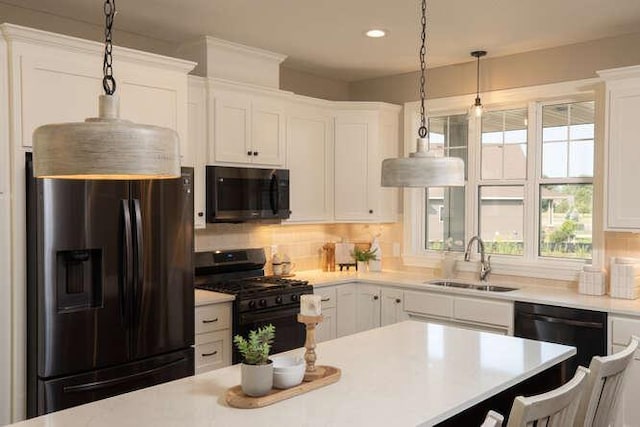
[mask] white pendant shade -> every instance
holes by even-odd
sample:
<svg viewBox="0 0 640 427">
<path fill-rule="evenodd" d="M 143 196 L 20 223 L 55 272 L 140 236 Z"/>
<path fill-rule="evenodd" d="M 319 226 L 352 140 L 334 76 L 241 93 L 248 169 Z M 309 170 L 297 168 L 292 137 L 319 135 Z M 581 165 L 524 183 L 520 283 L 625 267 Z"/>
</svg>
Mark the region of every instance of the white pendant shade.
<svg viewBox="0 0 640 427">
<path fill-rule="evenodd" d="M 464 186 L 464 165 L 462 160 L 457 158 L 443 157 L 412 157 L 408 158 L 384 159 L 382 167 L 382 187 L 432 187 L 455 186 Z"/>
<path fill-rule="evenodd" d="M 461 159 L 454 157 L 439 157 L 434 153 L 426 150 L 427 143 L 426 139 L 418 138 L 417 151 L 406 158 L 385 159 L 382 164 L 381 183 L 383 187 L 431 187 L 454 186 L 464 186 L 464 163 Z"/>
<path fill-rule="evenodd" d="M 179 137 L 173 130 L 156 126 L 136 124 L 126 120 L 119 119 L 119 99 L 112 95 L 101 95 L 99 103 L 99 118 L 87 118 L 84 122 L 43 125 L 34 131 L 33 142 L 34 173 L 36 177 L 45 178 L 76 179 L 101 179 L 116 180 L 176 178 L 180 176 Z"/>
</svg>

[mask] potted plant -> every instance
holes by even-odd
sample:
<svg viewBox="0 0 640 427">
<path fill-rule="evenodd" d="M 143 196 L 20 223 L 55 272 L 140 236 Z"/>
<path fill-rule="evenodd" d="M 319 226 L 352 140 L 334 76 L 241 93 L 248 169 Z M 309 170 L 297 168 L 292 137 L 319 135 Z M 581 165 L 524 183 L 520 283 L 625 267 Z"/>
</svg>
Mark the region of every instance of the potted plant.
<svg viewBox="0 0 640 427">
<path fill-rule="evenodd" d="M 275 335 L 275 327 L 270 324 L 255 330 L 250 331 L 247 339 L 239 335 L 234 336 L 234 343 L 239 351 L 243 359 L 241 370 L 241 386 L 243 393 L 249 396 L 256 397 L 265 395 L 272 389 L 273 381 L 273 363 L 269 358 L 269 354 Z"/>
<path fill-rule="evenodd" d="M 353 251 L 352 255 L 356 262 L 356 270 L 363 272 L 367 270 L 367 266 L 369 261 L 378 259 L 376 253 L 378 249 L 369 250 L 371 249 L 361 249 L 357 247 Z"/>
</svg>

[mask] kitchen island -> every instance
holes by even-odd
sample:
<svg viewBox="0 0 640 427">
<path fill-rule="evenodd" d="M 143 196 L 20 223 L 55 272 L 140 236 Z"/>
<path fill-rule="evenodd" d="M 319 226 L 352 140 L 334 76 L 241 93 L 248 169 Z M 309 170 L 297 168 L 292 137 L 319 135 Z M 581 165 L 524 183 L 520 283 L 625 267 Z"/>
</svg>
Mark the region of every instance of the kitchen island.
<svg viewBox="0 0 640 427">
<path fill-rule="evenodd" d="M 240 382 L 240 366 L 236 365 L 91 403 L 15 424 L 22 427 L 127 426 L 327 426 L 352 426 L 356 425 L 379 426 L 431 426 L 443 421 L 474 405 L 554 366 L 575 354 L 575 349 L 571 347 L 415 321 L 407 321 L 322 343 L 317 346 L 318 363 L 342 368 L 342 377 L 339 382 L 264 408 L 247 410 L 231 408 L 224 401 L 225 391 Z M 303 355 L 303 348 L 289 352 Z"/>
</svg>

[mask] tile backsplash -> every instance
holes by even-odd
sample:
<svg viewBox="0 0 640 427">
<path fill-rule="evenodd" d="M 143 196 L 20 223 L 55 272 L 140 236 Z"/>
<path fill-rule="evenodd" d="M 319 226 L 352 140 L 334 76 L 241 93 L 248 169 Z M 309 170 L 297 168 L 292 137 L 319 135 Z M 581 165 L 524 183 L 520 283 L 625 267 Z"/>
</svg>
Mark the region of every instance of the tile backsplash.
<svg viewBox="0 0 640 427">
<path fill-rule="evenodd" d="M 378 236 L 381 248 L 383 268 L 388 269 L 395 269 L 402 264 L 399 256 L 393 256 L 394 245 L 399 249 L 402 237 L 402 223 L 390 224 L 323 224 L 305 225 L 240 223 L 242 224 L 208 224 L 206 229 L 196 231 L 195 247 L 196 251 L 224 249 L 255 248 L 264 248 L 268 259 L 270 259 L 272 246 L 276 246 L 279 253 L 288 254 L 297 269 L 302 270 L 317 269 L 321 268 L 322 252 L 322 246 L 327 242 L 338 242 L 342 241 L 355 242 L 371 242 L 374 236 Z"/>
<path fill-rule="evenodd" d="M 616 232 L 605 232 L 605 267 L 608 269 L 611 257 L 633 257 L 640 258 L 640 233 Z"/>
</svg>

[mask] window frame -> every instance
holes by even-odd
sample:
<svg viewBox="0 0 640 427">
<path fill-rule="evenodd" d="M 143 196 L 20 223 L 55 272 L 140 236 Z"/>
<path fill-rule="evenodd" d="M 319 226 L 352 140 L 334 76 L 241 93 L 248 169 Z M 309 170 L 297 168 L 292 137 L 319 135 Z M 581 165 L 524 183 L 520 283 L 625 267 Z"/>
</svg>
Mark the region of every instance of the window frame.
<svg viewBox="0 0 640 427">
<path fill-rule="evenodd" d="M 524 215 L 524 256 L 492 255 L 492 266 L 494 274 L 574 281 L 587 261 L 582 259 L 542 257 L 538 255 L 539 223 L 538 219 L 540 206 L 539 194 L 541 185 L 560 183 L 564 184 L 592 182 L 594 187 L 592 238 L 592 265 L 602 267 L 604 262 L 602 211 L 602 192 L 604 165 L 602 153 L 604 117 L 600 110 L 605 107 L 599 78 L 582 80 L 482 93 L 482 100 L 487 112 L 527 107 L 529 125 L 527 132 L 527 177 L 524 181 L 524 195 L 527 204 Z M 542 106 L 595 100 L 594 134 L 594 178 L 542 178 Z M 405 188 L 403 202 L 404 241 L 403 262 L 406 266 L 438 267 L 441 259 L 440 251 L 426 250 L 425 191 L 421 188 Z M 465 221 L 465 246 L 469 239 L 478 232 L 479 212 L 479 185 L 522 185 L 523 180 L 480 180 L 481 164 L 481 120 L 473 117 L 469 119 L 468 139 L 468 179 L 465 183 L 466 216 Z M 428 116 L 442 116 L 466 113 L 473 98 L 468 95 L 426 100 L 425 108 Z M 404 155 L 415 150 L 419 112 L 419 102 L 404 103 Z M 460 262 L 457 267 L 460 272 L 477 272 L 477 264 Z M 479 256 L 474 249 L 471 260 L 478 260 Z"/>
</svg>

